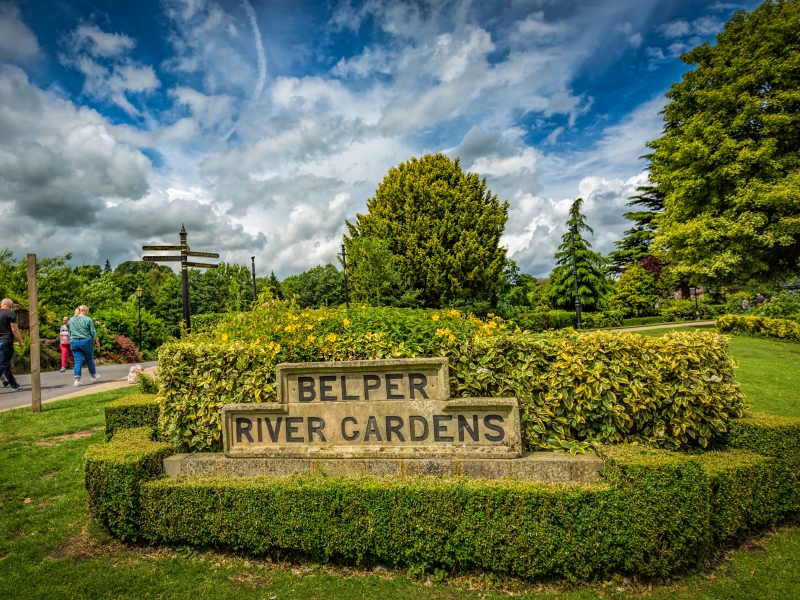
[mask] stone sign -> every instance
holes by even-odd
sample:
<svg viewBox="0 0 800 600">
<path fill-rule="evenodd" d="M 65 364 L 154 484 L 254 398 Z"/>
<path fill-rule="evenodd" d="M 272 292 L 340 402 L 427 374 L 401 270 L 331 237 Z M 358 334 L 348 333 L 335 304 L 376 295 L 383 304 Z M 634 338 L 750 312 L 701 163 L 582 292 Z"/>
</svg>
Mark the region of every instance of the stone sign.
<svg viewBox="0 0 800 600">
<path fill-rule="evenodd" d="M 227 457 L 262 457 L 419 458 L 436 457 L 513 458 L 522 455 L 518 406 L 516 398 L 449 398 L 449 382 L 447 358 L 317 363 L 283 364 L 277 366 L 277 403 L 230 404 L 223 407 L 223 438 L 225 453 Z"/>
</svg>

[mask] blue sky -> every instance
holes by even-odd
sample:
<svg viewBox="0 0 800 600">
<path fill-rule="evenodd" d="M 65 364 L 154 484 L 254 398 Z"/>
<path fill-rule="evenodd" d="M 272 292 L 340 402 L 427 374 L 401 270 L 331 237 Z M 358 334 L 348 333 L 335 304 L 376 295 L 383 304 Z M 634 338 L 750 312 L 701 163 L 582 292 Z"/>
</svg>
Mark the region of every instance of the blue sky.
<svg viewBox="0 0 800 600">
<path fill-rule="evenodd" d="M 30 251 L 47 257 L 72 251 L 76 262 L 99 263 L 138 259 L 142 243 L 175 243 L 182 222 L 195 249 L 220 251 L 224 260 L 245 263 L 256 254 L 258 272 L 274 270 L 280 278 L 335 259 L 347 221 L 362 211 L 389 168 L 412 157 L 439 151 L 461 159 L 462 167 L 486 177 L 491 190 L 510 203 L 510 218 L 502 242 L 523 271 L 542 277 L 550 271 L 571 200 L 583 195 L 596 249 L 607 253 L 628 225 L 622 217 L 628 196 L 645 181 L 645 142 L 660 136 L 664 92 L 686 71 L 679 54 L 714 37 L 736 9 L 753 10 L 759 3 L 678 0 L 338 1 L 179 0 L 105 1 L 0 0 L 0 248 L 8 247 L 19 257 Z"/>
</svg>

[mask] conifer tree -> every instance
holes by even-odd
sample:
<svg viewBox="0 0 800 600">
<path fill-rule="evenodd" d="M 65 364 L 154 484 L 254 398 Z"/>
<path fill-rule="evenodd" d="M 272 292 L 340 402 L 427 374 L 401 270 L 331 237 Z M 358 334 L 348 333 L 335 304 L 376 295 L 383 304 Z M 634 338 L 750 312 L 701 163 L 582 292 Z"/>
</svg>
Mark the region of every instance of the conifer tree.
<svg viewBox="0 0 800 600">
<path fill-rule="evenodd" d="M 111 273 L 112 271 L 111 264 L 110 266 L 110 261 L 107 259 L 105 262 L 105 264 L 103 272 L 106 273 Z"/>
<path fill-rule="evenodd" d="M 582 231 L 594 232 L 585 221 L 586 217 L 580 211 L 583 202 L 583 198 L 578 198 L 572 204 L 566 224 L 569 230 L 562 236 L 562 241 L 555 256 L 557 266 L 550 275 L 552 303 L 559 308 L 570 310 L 574 308 L 574 283 L 572 265 L 572 246 L 571 233 L 574 232 L 574 243 L 579 296 L 582 310 L 589 312 L 606 307 L 606 297 L 610 290 L 610 284 L 606 274 L 608 260 L 599 253 L 591 250 L 591 245 L 582 235 Z"/>
<path fill-rule="evenodd" d="M 344 239 L 349 258 L 348 271 L 354 300 L 376 303 L 396 303 L 435 308 L 454 305 L 469 309 L 495 305 L 505 263 L 505 249 L 498 245 L 507 220 L 508 202 L 500 203 L 477 174 L 463 172 L 457 159 L 453 160 L 441 153 L 412 159 L 391 169 L 367 204 L 368 214 L 358 214 L 355 224 L 347 223 L 350 234 Z M 362 243 L 368 237 L 372 243 Z"/>
<path fill-rule="evenodd" d="M 633 222 L 634 226 L 624 232 L 624 237 L 615 243 L 617 250 L 610 253 L 609 257 L 613 263 L 612 270 L 618 273 L 623 272 L 627 266 L 641 261 L 652 253 L 650 246 L 655 236 L 656 229 L 655 216 L 664 211 L 664 198 L 657 186 L 647 185 L 637 187 L 638 194 L 630 197 L 627 205 L 633 207 L 641 207 L 643 210 L 630 211 L 623 214 L 625 218 Z"/>
</svg>

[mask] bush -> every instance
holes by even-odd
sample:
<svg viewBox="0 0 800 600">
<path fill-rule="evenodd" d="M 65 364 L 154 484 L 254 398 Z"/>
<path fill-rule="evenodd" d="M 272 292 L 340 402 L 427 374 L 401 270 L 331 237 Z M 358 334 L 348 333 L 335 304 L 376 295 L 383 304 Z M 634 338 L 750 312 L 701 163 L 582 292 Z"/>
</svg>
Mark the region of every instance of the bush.
<svg viewBox="0 0 800 600">
<path fill-rule="evenodd" d="M 523 312 L 515 315 L 510 321 L 524 331 L 537 332 L 575 327 L 576 323 L 575 313 L 562 310 L 551 310 L 546 312 L 534 311 Z"/>
<path fill-rule="evenodd" d="M 754 315 L 736 315 L 731 314 L 719 316 L 716 326 L 721 332 L 788 341 L 800 344 L 800 324 L 794 321 L 782 319 L 775 319 Z"/>
<path fill-rule="evenodd" d="M 753 314 L 771 318 L 797 320 L 800 315 L 800 294 L 784 291 L 776 292 L 773 297 L 761 305 L 751 302 L 751 310 Z"/>
<path fill-rule="evenodd" d="M 110 443 L 91 446 L 87 450 L 84 463 L 89 509 L 96 521 L 119 539 L 133 541 L 139 539 L 141 522 L 139 498 L 139 491 L 141 483 L 163 473 L 162 459 L 173 451 L 168 444 L 151 441 L 152 428 L 125 429 L 117 433 Z"/>
<path fill-rule="evenodd" d="M 636 318 L 624 319 L 622 325 L 625 327 L 633 327 L 649 325 L 654 324 L 661 324 L 665 322 L 664 317 L 658 316 L 652 317 L 642 317 Z"/>
<path fill-rule="evenodd" d="M 670 302 L 667 306 L 661 309 L 661 314 L 665 321 L 695 320 L 698 312 L 701 319 L 710 319 L 715 316 L 707 303 L 698 303 L 696 307 L 695 300 L 676 300 Z"/>
<path fill-rule="evenodd" d="M 139 351 L 130 339 L 121 335 L 113 335 L 115 354 L 119 353 L 119 357 L 126 363 L 129 364 L 139 362 L 140 358 Z"/>
<path fill-rule="evenodd" d="M 155 429 L 158 425 L 159 408 L 155 395 L 142 393 L 125 396 L 110 403 L 105 407 L 106 439 L 111 440 L 117 430 L 144 427 Z"/>
<path fill-rule="evenodd" d="M 712 333 L 675 333 L 659 338 L 605 332 L 583 333 L 564 331 L 537 335 L 509 330 L 507 324 L 496 317 L 486 322 L 461 317 L 457 311 L 406 311 L 382 308 L 298 310 L 277 302 L 240 317 L 222 321 L 214 331 L 164 345 L 159 352 L 161 428 L 169 438 L 194 451 L 221 448 L 221 408 L 226 403 L 275 401 L 275 366 L 282 362 L 294 362 L 442 356 L 449 358 L 451 394 L 456 397 L 519 397 L 524 449 L 562 449 L 581 453 L 593 442 L 614 443 L 633 441 L 669 448 L 706 446 L 726 429 L 727 418 L 740 415 L 745 404 L 734 378 L 725 338 Z"/>
<path fill-rule="evenodd" d="M 93 313 L 92 316 L 95 321 L 98 334 L 106 327 L 109 336 L 122 335 L 131 340 L 138 340 L 138 313 L 136 304 L 126 304 L 117 308 L 109 308 Z M 145 309 L 141 310 L 142 325 L 142 349 L 148 349 L 153 350 L 159 347 L 169 337 L 166 332 L 167 329 L 164 322 Z M 101 339 L 102 344 L 106 341 Z"/>
<path fill-rule="evenodd" d="M 610 328 L 622 326 L 623 322 L 623 312 L 619 310 L 609 310 L 604 312 L 586 313 L 582 314 L 582 326 L 587 329 L 595 329 Z"/>
</svg>

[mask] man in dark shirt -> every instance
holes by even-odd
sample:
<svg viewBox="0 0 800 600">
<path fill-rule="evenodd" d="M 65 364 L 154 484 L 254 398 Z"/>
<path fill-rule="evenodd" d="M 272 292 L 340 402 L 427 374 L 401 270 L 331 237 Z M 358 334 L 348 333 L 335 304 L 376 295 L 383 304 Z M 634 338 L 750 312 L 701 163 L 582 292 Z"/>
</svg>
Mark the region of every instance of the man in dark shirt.
<svg viewBox="0 0 800 600">
<path fill-rule="evenodd" d="M 10 384 L 12 391 L 18 391 L 22 388 L 17 382 L 11 370 L 11 361 L 14 354 L 13 342 L 16 337 L 21 349 L 23 346 L 23 341 L 17 325 L 17 318 L 15 313 L 12 309 L 13 304 L 10 299 L 5 298 L 0 301 L 0 375 Z"/>
</svg>

